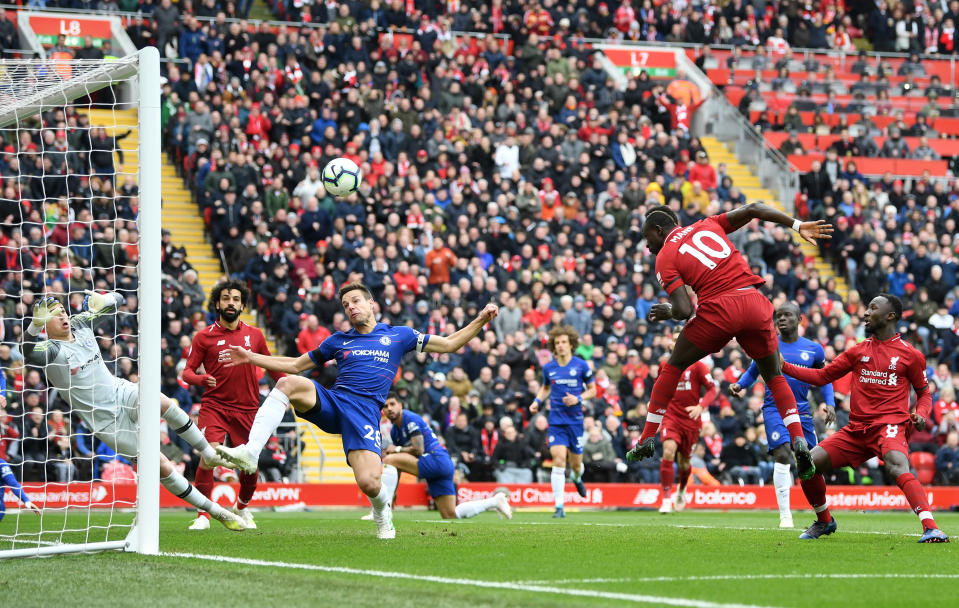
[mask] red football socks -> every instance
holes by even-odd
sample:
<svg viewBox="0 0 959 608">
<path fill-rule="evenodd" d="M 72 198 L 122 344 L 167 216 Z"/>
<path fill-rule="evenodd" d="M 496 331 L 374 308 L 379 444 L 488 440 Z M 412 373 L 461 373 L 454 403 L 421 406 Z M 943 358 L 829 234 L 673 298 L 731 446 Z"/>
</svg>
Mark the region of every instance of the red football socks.
<svg viewBox="0 0 959 608">
<path fill-rule="evenodd" d="M 678 368 L 666 362 L 661 368 L 651 393 L 647 418 L 640 441 L 644 441 L 649 438 L 654 437 L 658 431 L 669 404 L 675 393 L 681 372 Z M 793 407 L 795 408 L 795 401 Z"/>
<path fill-rule="evenodd" d="M 212 469 L 206 469 L 202 467 L 198 467 L 196 472 L 194 485 L 202 494 L 208 498 L 211 497 L 214 481 Z M 200 511 L 198 516 L 204 516 L 209 518 L 209 514 L 204 511 Z"/>
<path fill-rule="evenodd" d="M 826 490 L 826 484 L 823 475 L 818 473 L 808 480 L 801 480 L 800 484 L 807 500 L 816 513 L 818 521 L 825 523 L 829 523 L 832 519 L 827 505 Z"/>
<path fill-rule="evenodd" d="M 237 503 L 239 508 L 243 509 L 247 507 L 253 496 L 257 485 L 258 477 L 257 473 L 250 474 L 240 473 L 239 476 L 240 488 Z"/>
<path fill-rule="evenodd" d="M 688 482 L 691 472 L 691 467 L 688 466 L 684 469 L 681 465 L 678 470 L 678 482 L 680 491 L 684 490 L 687 486 Z"/>
<path fill-rule="evenodd" d="M 910 471 L 897 477 L 896 482 L 899 487 L 907 499 L 913 512 L 917 514 L 924 528 L 938 528 L 933 518 L 930 505 L 929 506 L 927 496 L 920 483 Z"/>
<path fill-rule="evenodd" d="M 784 376 L 778 375 L 768 381 L 767 385 L 771 392 L 777 408 L 790 435 L 791 439 L 804 436 L 802 427 L 799 416 L 795 397 Z"/>
<path fill-rule="evenodd" d="M 673 462 L 663 459 L 660 463 L 660 476 L 664 499 L 670 497 L 672 487 L 674 480 L 674 471 Z"/>
</svg>

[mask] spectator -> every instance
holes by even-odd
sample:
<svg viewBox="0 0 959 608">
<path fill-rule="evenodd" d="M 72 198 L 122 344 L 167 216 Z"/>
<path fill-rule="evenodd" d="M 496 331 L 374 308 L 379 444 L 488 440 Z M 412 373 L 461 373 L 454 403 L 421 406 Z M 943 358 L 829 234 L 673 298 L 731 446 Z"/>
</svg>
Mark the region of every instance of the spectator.
<svg viewBox="0 0 959 608">
<path fill-rule="evenodd" d="M 952 485 L 959 484 L 959 432 L 955 431 L 950 431 L 946 437 L 945 443 L 938 450 L 935 457 L 936 474 L 937 482 L 943 485 Z"/>
<path fill-rule="evenodd" d="M 534 480 L 530 466 L 534 453 L 524 439 L 518 435 L 517 428 L 511 423 L 504 427 L 492 455 L 492 459 L 494 463 L 494 476 L 497 483 L 530 483 Z"/>
</svg>

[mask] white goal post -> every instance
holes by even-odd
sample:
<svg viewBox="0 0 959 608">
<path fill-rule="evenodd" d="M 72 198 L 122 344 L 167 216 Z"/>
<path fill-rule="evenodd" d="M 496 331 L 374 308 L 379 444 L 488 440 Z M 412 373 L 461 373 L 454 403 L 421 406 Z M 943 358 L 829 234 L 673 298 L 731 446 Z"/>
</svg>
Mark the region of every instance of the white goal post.
<svg viewBox="0 0 959 608">
<path fill-rule="evenodd" d="M 116 549 L 155 555 L 159 550 L 159 491 L 161 359 L 161 80 L 159 51 L 150 46 L 135 54 L 112 61 L 91 61 L 47 59 L 0 60 L 0 147 L 6 145 L 3 166 L 22 169 L 21 160 L 27 157 L 46 168 L 45 154 L 61 153 L 67 172 L 63 180 L 109 181 L 114 188 L 89 204 L 113 201 L 113 219 L 106 222 L 117 235 L 115 239 L 91 242 L 91 252 L 97 246 L 125 248 L 137 262 L 122 267 L 135 289 L 137 308 L 128 314 L 137 332 L 132 336 L 119 334 L 120 321 L 114 319 L 113 346 L 128 337 L 138 381 L 137 428 L 138 445 L 135 502 L 131 485 L 126 503 L 96 504 L 105 493 L 96 473 L 81 482 L 71 473 L 51 484 L 48 479 L 49 463 L 28 461 L 44 472 L 42 491 L 38 483 L 24 488 L 38 492 L 33 502 L 42 509 L 39 515 L 20 509 L 9 510 L 0 522 L 0 559 Z M 63 129 L 37 119 L 65 109 L 90 116 L 90 127 L 80 126 L 81 131 L 102 127 L 113 133 L 132 128 L 138 132 L 138 148 L 128 149 L 127 164 L 117 163 L 113 174 L 92 172 L 86 176 L 75 173 Z M 130 175 L 139 189 L 129 217 L 116 221 L 120 184 Z M 24 235 L 37 227 L 21 213 L 22 227 L 3 227 L 20 235 L 12 244 L 22 251 L 4 251 L 5 255 L 23 256 L 29 244 Z M 43 253 L 61 251 L 66 259 L 75 243 L 53 245 L 48 239 L 55 230 L 49 219 L 39 248 Z M 121 266 L 95 267 L 90 266 L 75 272 L 118 281 Z M 47 178 L 47 174 L 23 176 L 6 174 L 0 180 L 0 193 L 8 203 L 3 184 Z M 58 201 L 36 195 L 31 202 L 43 214 Z M 75 307 L 78 295 L 70 279 L 61 299 Z M 50 145 L 33 145 L 28 151 L 20 143 L 48 136 Z M 117 225 L 129 226 L 132 242 L 121 242 Z M 69 210 L 69 231 L 76 225 L 73 206 L 60 205 Z M 75 498 L 74 488 L 86 490 L 86 504 Z M 91 216 L 89 233 L 105 224 Z M 110 158 L 121 147 L 111 138 Z M 19 338 L 5 337 L 0 340 L 12 347 Z M 47 257 L 41 276 L 45 279 L 51 266 Z M 24 301 L 17 310 L 30 317 Z M 26 407 L 21 408 L 19 416 L 27 423 Z M 46 487 L 58 487 L 56 500 Z M 88 167 L 94 154 L 84 156 Z M 97 124 L 93 116 L 108 117 Z M 69 188 L 61 200 L 70 200 Z M 23 318 L 24 331 L 30 321 Z M 118 361 L 109 362 L 118 370 Z"/>
</svg>

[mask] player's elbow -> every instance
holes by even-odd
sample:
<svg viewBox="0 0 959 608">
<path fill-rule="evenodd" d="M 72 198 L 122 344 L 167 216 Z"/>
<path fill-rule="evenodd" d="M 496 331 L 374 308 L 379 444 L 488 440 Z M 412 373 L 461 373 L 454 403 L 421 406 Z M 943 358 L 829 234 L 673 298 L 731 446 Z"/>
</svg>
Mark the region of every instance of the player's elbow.
<svg viewBox="0 0 959 608">
<path fill-rule="evenodd" d="M 684 301 L 673 303 L 673 318 L 680 320 L 686 320 L 692 315 L 692 308 L 691 303 Z"/>
</svg>

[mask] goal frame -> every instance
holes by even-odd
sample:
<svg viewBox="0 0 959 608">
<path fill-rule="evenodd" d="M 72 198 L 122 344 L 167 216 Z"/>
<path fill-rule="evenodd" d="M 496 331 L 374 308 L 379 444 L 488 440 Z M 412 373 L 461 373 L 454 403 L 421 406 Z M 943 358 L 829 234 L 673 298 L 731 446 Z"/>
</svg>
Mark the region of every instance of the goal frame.
<svg viewBox="0 0 959 608">
<path fill-rule="evenodd" d="M 161 186 L 161 89 L 160 56 L 156 47 L 147 47 L 137 53 L 77 74 L 66 86 L 39 91 L 22 99 L 15 105 L 0 109 L 0 128 L 35 115 L 54 105 L 66 103 L 125 79 L 137 89 L 139 145 L 138 162 L 138 183 L 140 195 L 137 222 L 139 234 L 139 277 L 138 312 L 139 380 L 137 502 L 134 522 L 125 539 L 114 541 L 44 545 L 23 549 L 0 551 L 0 559 L 109 550 L 119 550 L 154 555 L 159 553 L 159 492 L 161 357 L 160 351 L 161 305 Z"/>
</svg>

